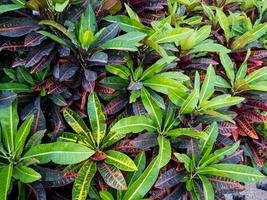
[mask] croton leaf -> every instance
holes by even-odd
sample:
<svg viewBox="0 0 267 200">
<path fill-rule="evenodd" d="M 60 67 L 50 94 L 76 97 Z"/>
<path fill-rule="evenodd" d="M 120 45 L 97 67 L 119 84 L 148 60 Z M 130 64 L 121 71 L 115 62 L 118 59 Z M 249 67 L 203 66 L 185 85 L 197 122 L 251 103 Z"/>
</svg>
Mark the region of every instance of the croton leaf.
<svg viewBox="0 0 267 200">
<path fill-rule="evenodd" d="M 22 160 L 28 159 L 31 158 L 35 158 L 37 159 L 43 164 L 53 161 L 55 163 L 64 165 L 65 164 L 73 164 L 78 163 L 86 159 L 87 159 L 94 154 L 94 151 L 80 144 L 73 143 L 67 142 L 53 142 L 55 143 L 45 144 L 40 144 L 35 146 L 30 149 L 23 155 Z"/>
<path fill-rule="evenodd" d="M 5 22 L 0 24 L 0 35 L 8 37 L 19 37 L 25 35 L 30 32 L 38 30 L 40 27 L 39 25 L 38 27 L 37 21 L 30 18 L 20 18 L 19 20 L 15 18 L 7 20 Z"/>
<path fill-rule="evenodd" d="M 96 167 L 96 163 L 90 160 L 89 160 L 84 163 L 79 171 L 79 174 L 74 183 L 72 191 L 72 199 L 75 200 L 85 200 L 87 197 L 88 192 L 88 188 L 89 188 L 93 178 L 95 174 L 97 169 Z"/>
<path fill-rule="evenodd" d="M 101 162 L 103 163 L 98 163 L 97 167 L 101 175 L 105 181 L 110 187 L 120 190 L 126 190 L 127 188 L 126 182 L 122 174 L 119 169 L 115 168 L 117 167 Z"/>
<path fill-rule="evenodd" d="M 106 151 L 105 153 L 107 157 L 105 160 L 106 163 L 112 165 L 113 165 L 118 168 L 125 171 L 136 171 L 137 169 L 136 165 L 135 164 L 131 159 L 131 158 L 127 156 L 127 155 L 120 152 L 119 151 L 109 150 L 110 151 Z"/>
</svg>

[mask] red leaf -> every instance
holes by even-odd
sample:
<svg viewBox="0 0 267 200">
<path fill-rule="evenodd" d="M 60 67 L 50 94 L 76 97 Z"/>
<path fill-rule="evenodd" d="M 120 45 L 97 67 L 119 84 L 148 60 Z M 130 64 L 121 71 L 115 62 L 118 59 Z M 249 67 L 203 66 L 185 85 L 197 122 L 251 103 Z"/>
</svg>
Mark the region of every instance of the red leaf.
<svg viewBox="0 0 267 200">
<path fill-rule="evenodd" d="M 259 138 L 256 132 L 249 122 L 244 118 L 240 117 L 236 117 L 238 118 L 235 118 L 235 120 L 240 129 L 246 133 L 246 135 L 247 135 L 252 138 L 254 139 L 258 139 Z"/>
</svg>

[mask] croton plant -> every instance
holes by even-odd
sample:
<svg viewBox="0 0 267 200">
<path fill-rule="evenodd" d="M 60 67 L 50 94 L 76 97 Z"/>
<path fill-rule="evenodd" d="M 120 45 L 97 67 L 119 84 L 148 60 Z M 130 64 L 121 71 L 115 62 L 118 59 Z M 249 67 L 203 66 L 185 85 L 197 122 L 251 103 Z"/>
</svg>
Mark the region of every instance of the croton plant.
<svg viewBox="0 0 267 200">
<path fill-rule="evenodd" d="M 256 183 L 260 189 L 266 190 L 267 186 L 262 182 L 267 174 L 267 0 L 60 0 L 0 0 L 0 200 L 18 199 L 57 200 L 160 200 L 204 200 L 225 199 L 225 194 L 237 194 L 245 189 L 245 183 Z"/>
</svg>

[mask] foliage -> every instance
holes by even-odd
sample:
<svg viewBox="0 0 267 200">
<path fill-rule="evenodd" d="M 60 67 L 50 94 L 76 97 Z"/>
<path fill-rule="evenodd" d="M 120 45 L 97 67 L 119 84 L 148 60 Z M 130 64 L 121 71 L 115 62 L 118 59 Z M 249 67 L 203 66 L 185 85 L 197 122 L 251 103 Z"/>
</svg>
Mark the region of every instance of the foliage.
<svg viewBox="0 0 267 200">
<path fill-rule="evenodd" d="M 79 0 L 1 0 L 0 5 L 0 188 L 0 199 L 91 199 L 95 200 L 186 199 L 224 199 L 224 194 L 239 192 L 245 189 L 244 184 L 263 180 L 267 172 L 267 128 L 267 77 L 267 0 L 216 1 L 208 0 Z M 263 189 L 262 183 L 256 183 Z"/>
</svg>

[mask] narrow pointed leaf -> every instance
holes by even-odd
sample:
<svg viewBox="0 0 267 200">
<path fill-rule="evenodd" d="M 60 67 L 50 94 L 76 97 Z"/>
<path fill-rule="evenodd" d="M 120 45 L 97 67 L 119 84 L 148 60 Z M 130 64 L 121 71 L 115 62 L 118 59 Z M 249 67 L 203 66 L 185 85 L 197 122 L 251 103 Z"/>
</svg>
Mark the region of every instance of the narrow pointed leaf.
<svg viewBox="0 0 267 200">
<path fill-rule="evenodd" d="M 106 124 L 105 122 L 106 118 L 102 111 L 101 105 L 96 93 L 95 94 L 94 92 L 89 95 L 87 105 L 87 110 L 90 121 L 91 126 L 92 130 L 92 133 L 97 145 L 99 146 L 106 133 Z"/>
<path fill-rule="evenodd" d="M 3 200 L 7 200 L 8 198 L 7 199 L 8 192 L 10 188 L 12 176 L 13 170 L 13 166 L 14 165 L 10 164 L 8 165 L 7 165 L 0 169 L 0 186 L 1 184 L 0 191 L 0 199 Z"/>
<path fill-rule="evenodd" d="M 154 158 L 150 163 L 143 173 L 141 174 L 137 180 L 132 183 L 132 184 L 128 189 L 123 197 L 123 200 L 137 200 L 142 199 L 151 188 L 155 182 L 159 173 L 159 168 L 156 166 L 158 165 L 157 158 Z"/>
<path fill-rule="evenodd" d="M 154 101 L 151 97 L 147 90 L 143 88 L 141 91 L 141 96 L 143 104 L 151 119 L 152 119 L 159 129 L 161 128 L 162 122 L 162 112 L 161 110 Z"/>
</svg>

